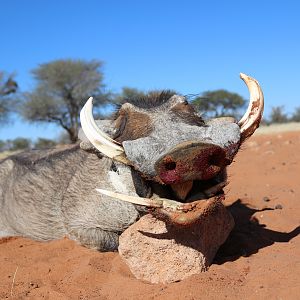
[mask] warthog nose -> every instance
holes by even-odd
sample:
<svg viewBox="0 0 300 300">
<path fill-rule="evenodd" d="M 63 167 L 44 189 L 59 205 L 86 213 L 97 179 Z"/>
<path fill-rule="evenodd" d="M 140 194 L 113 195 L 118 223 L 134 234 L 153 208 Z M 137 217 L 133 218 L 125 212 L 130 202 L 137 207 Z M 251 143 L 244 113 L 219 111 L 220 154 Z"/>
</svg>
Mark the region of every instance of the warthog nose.
<svg viewBox="0 0 300 300">
<path fill-rule="evenodd" d="M 226 164 L 226 152 L 219 146 L 210 144 L 190 141 L 179 144 L 156 162 L 155 167 L 157 173 L 160 180 L 167 184 L 175 184 L 193 180 L 206 180 L 212 178 L 224 168 Z"/>
<path fill-rule="evenodd" d="M 166 170 L 172 170 L 176 169 L 176 162 L 172 161 L 166 161 L 164 164 Z"/>
</svg>

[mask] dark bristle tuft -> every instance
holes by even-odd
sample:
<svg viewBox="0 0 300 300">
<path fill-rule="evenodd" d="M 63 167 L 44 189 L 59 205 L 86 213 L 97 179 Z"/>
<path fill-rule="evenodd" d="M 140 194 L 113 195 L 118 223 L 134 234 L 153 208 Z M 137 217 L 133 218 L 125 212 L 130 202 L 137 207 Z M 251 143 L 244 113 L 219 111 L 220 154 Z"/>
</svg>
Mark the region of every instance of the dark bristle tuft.
<svg viewBox="0 0 300 300">
<path fill-rule="evenodd" d="M 137 107 L 145 109 L 149 109 L 161 106 L 162 105 L 168 101 L 172 96 L 176 94 L 174 91 L 166 90 L 162 90 L 164 91 L 154 91 L 150 92 L 146 95 L 140 98 L 132 99 L 126 99 L 125 98 L 124 103 L 128 102 L 136 106 Z"/>
<path fill-rule="evenodd" d="M 117 116 L 117 113 L 120 109 L 123 104 L 128 103 L 132 104 L 137 107 L 139 108 L 146 109 L 150 109 L 158 107 L 162 105 L 168 101 L 172 96 L 176 94 L 176 92 L 171 90 L 164 90 L 160 91 L 151 91 L 147 94 L 141 97 L 137 98 L 137 97 L 132 99 L 126 98 L 123 99 L 120 103 L 115 105 L 115 112 L 113 115 L 114 120 Z"/>
</svg>

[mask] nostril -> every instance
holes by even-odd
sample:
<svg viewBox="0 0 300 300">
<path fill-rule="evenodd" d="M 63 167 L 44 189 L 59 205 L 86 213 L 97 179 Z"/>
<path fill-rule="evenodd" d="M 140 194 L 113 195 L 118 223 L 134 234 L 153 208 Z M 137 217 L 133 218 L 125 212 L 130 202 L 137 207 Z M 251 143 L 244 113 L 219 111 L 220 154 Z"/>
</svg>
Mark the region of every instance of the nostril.
<svg viewBox="0 0 300 300">
<path fill-rule="evenodd" d="M 168 170 L 172 170 L 176 169 L 176 162 L 172 162 L 174 161 L 170 162 L 166 162 L 165 165 L 165 169 Z"/>
</svg>

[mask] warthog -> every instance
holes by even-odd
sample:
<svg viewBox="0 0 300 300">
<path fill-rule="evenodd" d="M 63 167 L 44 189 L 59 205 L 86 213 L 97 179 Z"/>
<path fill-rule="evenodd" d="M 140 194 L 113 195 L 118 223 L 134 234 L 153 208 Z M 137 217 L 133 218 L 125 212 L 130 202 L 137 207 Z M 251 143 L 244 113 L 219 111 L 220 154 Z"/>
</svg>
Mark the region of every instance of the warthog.
<svg viewBox="0 0 300 300">
<path fill-rule="evenodd" d="M 232 118 L 218 118 L 205 121 L 196 113 L 183 96 L 160 93 L 132 103 L 126 103 L 121 106 L 114 120 L 94 121 L 92 114 L 92 99 L 88 100 L 80 114 L 82 127 L 81 144 L 50 150 L 38 150 L 26 152 L 9 157 L 0 163 L 0 236 L 22 236 L 42 241 L 57 239 L 66 236 L 88 247 L 104 251 L 117 249 L 119 235 L 145 212 L 149 210 L 176 224 L 183 226 L 195 222 L 197 218 L 197 203 L 222 194 L 226 181 L 226 166 L 231 163 L 242 142 L 254 132 L 261 120 L 263 108 L 263 95 L 257 81 L 245 75 L 240 75 L 250 90 L 250 104 L 247 111 L 238 123 Z"/>
</svg>

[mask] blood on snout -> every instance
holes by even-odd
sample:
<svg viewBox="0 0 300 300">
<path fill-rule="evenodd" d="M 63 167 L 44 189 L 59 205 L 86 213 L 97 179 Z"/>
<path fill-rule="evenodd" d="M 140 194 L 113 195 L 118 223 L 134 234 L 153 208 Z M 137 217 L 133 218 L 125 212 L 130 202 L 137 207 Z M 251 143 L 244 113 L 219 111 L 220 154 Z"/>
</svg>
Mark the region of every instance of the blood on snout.
<svg viewBox="0 0 300 300">
<path fill-rule="evenodd" d="M 166 156 L 163 161 L 162 166 L 159 173 L 159 176 L 162 181 L 167 184 L 173 184 L 182 182 L 182 177 L 187 171 L 181 161 L 179 159 L 176 163 L 174 160 L 171 156 Z"/>
<path fill-rule="evenodd" d="M 178 145 L 156 163 L 156 168 L 159 178 L 166 184 L 175 184 L 193 180 L 207 180 L 215 176 L 226 165 L 225 161 L 225 151 L 220 147 L 215 145 L 199 143 L 189 143 L 185 142 L 185 143 Z"/>
<path fill-rule="evenodd" d="M 201 176 L 201 180 L 206 180 L 211 178 L 217 174 L 221 169 L 221 168 L 225 166 L 225 157 L 224 152 L 221 148 L 217 147 L 218 148 L 209 148 L 203 149 L 199 155 L 196 155 L 194 159 L 193 158 L 194 171 L 202 174 Z"/>
</svg>

